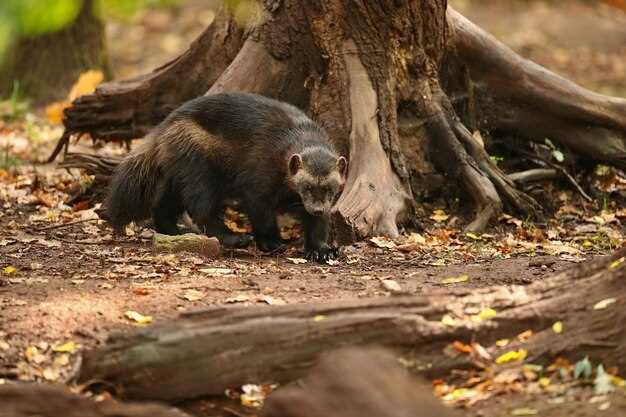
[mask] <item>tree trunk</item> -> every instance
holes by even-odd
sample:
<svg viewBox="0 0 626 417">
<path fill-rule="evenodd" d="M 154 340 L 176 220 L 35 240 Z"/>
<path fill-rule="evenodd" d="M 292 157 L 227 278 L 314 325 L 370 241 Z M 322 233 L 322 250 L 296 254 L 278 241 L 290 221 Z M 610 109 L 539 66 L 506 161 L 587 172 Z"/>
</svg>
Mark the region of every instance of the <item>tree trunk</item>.
<svg viewBox="0 0 626 417">
<path fill-rule="evenodd" d="M 517 334 L 530 329 L 534 335 L 528 342 L 508 345 L 505 350 L 523 348 L 529 351 L 529 360 L 535 363 L 548 362 L 558 355 L 577 360 L 587 356 L 608 366 L 626 367 L 626 248 L 613 256 L 578 265 L 569 270 L 528 286 L 494 287 L 470 291 L 462 290 L 435 293 L 427 296 L 401 297 L 273 307 L 217 308 L 185 315 L 171 325 L 143 329 L 131 334 L 112 337 L 107 345 L 84 356 L 79 381 L 104 381 L 117 388 L 119 394 L 127 398 L 174 400 L 221 393 L 227 388 L 250 383 L 285 382 L 300 378 L 320 353 L 345 346 L 379 344 L 403 350 L 417 370 L 428 370 L 429 376 L 441 376 L 451 369 L 470 365 L 468 357 L 449 358 L 443 352 L 445 347 L 455 341 L 478 341 L 496 357 L 504 351 L 494 345 L 496 340 L 507 338 L 513 340 Z M 480 321 L 470 316 L 486 308 L 495 309 L 497 317 Z M 560 320 L 565 330 L 560 334 L 553 333 L 552 324 Z M 597 302 L 611 299 L 605 309 L 597 308 Z M 441 321 L 446 314 L 456 321 L 446 324 Z M 156 383 L 166 380 L 168 384 Z"/>
<path fill-rule="evenodd" d="M 48 385 L 24 384 L 8 384 L 0 386 L 0 417 L 122 417 L 190 417 L 183 412 L 173 408 L 155 404 L 122 404 L 112 400 L 98 402 L 72 394 L 65 387 Z"/>
<path fill-rule="evenodd" d="M 102 70 L 107 78 L 111 77 L 106 45 L 105 27 L 103 22 L 95 13 L 95 0 L 85 0 L 77 17 L 70 25 L 59 31 L 35 37 L 20 39 L 9 52 L 0 70 L 0 97 L 10 95 L 15 82 L 19 82 L 19 92 L 38 102 L 57 100 L 64 98 L 81 73 L 89 69 Z"/>
<path fill-rule="evenodd" d="M 448 176 L 447 182 L 459 182 L 475 202 L 476 213 L 467 230 L 482 231 L 504 208 L 527 215 L 540 214 L 542 208 L 532 198 L 517 189 L 514 182 L 493 163 L 475 130 L 515 136 L 532 140 L 550 137 L 584 156 L 621 167 L 626 167 L 626 100 L 596 95 L 522 58 L 451 9 L 444 0 L 395 1 L 329 0 L 303 3 L 295 0 L 263 1 L 256 20 L 244 32 L 225 11 L 181 57 L 150 74 L 128 81 L 105 84 L 92 95 L 78 99 L 66 112 L 65 133 L 51 159 L 69 142 L 70 136 L 88 133 L 94 138 L 106 140 L 129 139 L 142 136 L 182 102 L 202 92 L 239 91 L 255 92 L 289 101 L 305 109 L 327 129 L 340 151 L 351 159 L 346 188 L 337 205 L 339 238 L 348 240 L 369 235 L 398 235 L 398 225 L 414 218 L 415 198 L 424 189 L 432 188 L 435 167 Z"/>
</svg>

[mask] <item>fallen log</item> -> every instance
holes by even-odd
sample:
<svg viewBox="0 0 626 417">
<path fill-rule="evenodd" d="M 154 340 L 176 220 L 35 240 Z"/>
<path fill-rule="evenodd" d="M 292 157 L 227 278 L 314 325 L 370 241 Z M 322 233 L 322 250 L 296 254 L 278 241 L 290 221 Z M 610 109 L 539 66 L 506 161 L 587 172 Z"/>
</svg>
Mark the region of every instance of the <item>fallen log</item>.
<svg viewBox="0 0 626 417">
<path fill-rule="evenodd" d="M 427 371 L 428 376 L 444 375 L 452 368 L 472 365 L 467 357 L 448 357 L 442 352 L 453 341 L 480 342 L 496 357 L 504 351 L 494 345 L 496 340 L 506 338 L 514 340 L 516 335 L 530 329 L 534 335 L 520 346 L 511 343 L 505 350 L 525 348 L 532 363 L 546 363 L 558 355 L 577 360 L 587 356 L 608 366 L 626 367 L 626 247 L 612 256 L 596 259 L 527 286 L 497 286 L 480 289 L 461 289 L 442 291 L 426 295 L 266 307 L 231 308 L 219 307 L 184 315 L 172 324 L 151 327 L 112 337 L 104 347 L 85 354 L 78 381 L 105 381 L 115 387 L 119 395 L 128 398 L 174 400 L 223 393 L 224 389 L 248 383 L 287 382 L 301 377 L 322 352 L 346 346 L 379 344 L 402 350 L 407 354 L 416 371 Z M 551 326 L 558 321 L 562 322 L 564 331 L 556 335 Z M 480 311 L 495 309 L 495 317 L 481 318 Z"/>
<path fill-rule="evenodd" d="M 325 355 L 300 385 L 281 388 L 270 395 L 261 412 L 261 417 L 318 417 L 322 416 L 349 417 L 375 416 L 380 417 L 450 417 L 460 415 L 446 407 L 433 396 L 431 386 L 409 375 L 391 352 L 375 349 L 353 349 L 344 349 Z"/>
<path fill-rule="evenodd" d="M 123 404 L 111 399 L 98 402 L 73 394 L 66 388 L 61 386 L 30 384 L 7 384 L 0 386 L 0 417 L 119 417 L 189 417 L 189 415 L 177 409 L 167 406 L 156 404 Z"/>
</svg>

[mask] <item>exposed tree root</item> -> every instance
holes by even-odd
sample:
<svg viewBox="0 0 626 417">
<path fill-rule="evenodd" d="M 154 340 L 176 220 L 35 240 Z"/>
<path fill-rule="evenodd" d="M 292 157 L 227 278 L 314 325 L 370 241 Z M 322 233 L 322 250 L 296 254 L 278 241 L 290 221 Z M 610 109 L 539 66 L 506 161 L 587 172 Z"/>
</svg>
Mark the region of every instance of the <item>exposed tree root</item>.
<svg viewBox="0 0 626 417">
<path fill-rule="evenodd" d="M 559 178 L 561 176 L 558 170 L 552 169 L 539 168 L 537 169 L 532 169 L 524 171 L 508 174 L 508 178 L 512 181 L 521 184 L 545 180 L 551 180 Z"/>
<path fill-rule="evenodd" d="M 71 136 L 87 133 L 93 138 L 104 140 L 127 140 L 144 136 L 149 130 L 183 102 L 197 96 L 199 91 L 206 91 L 222 73 L 240 48 L 243 41 L 243 32 L 226 11 L 217 14 L 214 21 L 190 46 L 188 50 L 175 59 L 149 73 L 131 79 L 106 83 L 97 88 L 94 94 L 82 96 L 73 102 L 71 107 L 65 110 L 65 132 L 48 161 L 53 161 L 64 147 L 68 146 Z"/>
<path fill-rule="evenodd" d="M 345 191 L 341 196 L 337 204 L 337 209 L 345 221 L 356 230 L 359 236 L 376 235 L 398 236 L 397 222 L 405 213 L 409 204 L 409 198 L 397 176 L 393 171 L 388 157 L 381 144 L 377 119 L 378 104 L 377 96 L 367 73 L 356 52 L 356 46 L 353 41 L 347 41 L 344 46 L 346 53 L 344 57 L 348 76 L 352 123 L 350 135 L 350 168 Z"/>
<path fill-rule="evenodd" d="M 498 191 L 500 195 L 505 197 L 505 201 L 513 210 L 524 214 L 537 216 L 542 212 L 542 208 L 533 198 L 522 192 L 516 189 L 511 179 L 504 174 L 490 158 L 484 148 L 484 144 L 475 138 L 460 121 L 456 120 L 453 123 L 455 133 L 465 146 L 469 153 L 478 163 L 481 170 L 487 175 Z"/>
<path fill-rule="evenodd" d="M 562 143 L 581 155 L 626 169 L 626 100 L 597 94 L 583 88 L 518 55 L 499 41 L 448 6 L 448 21 L 452 31 L 452 42 L 462 62 L 468 67 L 478 104 L 482 129 L 507 131 L 528 139 L 542 141 L 547 137 Z"/>
</svg>

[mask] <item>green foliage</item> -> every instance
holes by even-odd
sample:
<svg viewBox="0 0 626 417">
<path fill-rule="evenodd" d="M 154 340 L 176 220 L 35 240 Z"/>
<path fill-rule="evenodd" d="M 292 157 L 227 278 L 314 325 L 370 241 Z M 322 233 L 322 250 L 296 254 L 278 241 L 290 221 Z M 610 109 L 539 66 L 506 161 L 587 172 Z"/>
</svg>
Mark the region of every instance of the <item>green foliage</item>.
<svg viewBox="0 0 626 417">
<path fill-rule="evenodd" d="M 72 23 L 79 13 L 85 0 L 0 0 L 0 62 L 10 46 L 16 39 L 35 36 L 60 30 Z M 170 5 L 175 4 L 179 0 L 94 0 L 96 4 L 96 9 L 102 17 L 126 17 L 131 16 L 146 7 Z"/>
</svg>

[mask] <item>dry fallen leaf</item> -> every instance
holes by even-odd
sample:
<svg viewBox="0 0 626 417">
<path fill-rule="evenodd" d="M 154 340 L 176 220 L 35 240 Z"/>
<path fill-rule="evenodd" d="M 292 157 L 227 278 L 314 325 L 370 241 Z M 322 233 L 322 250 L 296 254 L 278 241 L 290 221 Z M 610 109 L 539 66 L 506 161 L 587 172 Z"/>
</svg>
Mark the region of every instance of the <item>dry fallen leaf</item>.
<svg viewBox="0 0 626 417">
<path fill-rule="evenodd" d="M 308 260 L 303 258 L 292 258 L 288 257 L 287 260 L 294 264 L 304 264 L 308 262 Z"/>
<path fill-rule="evenodd" d="M 383 236 L 377 236 L 369 239 L 369 241 L 377 247 L 382 248 L 391 249 L 396 247 L 396 246 L 395 242 L 387 237 Z"/>
<path fill-rule="evenodd" d="M 150 324 L 153 320 L 152 316 L 145 316 L 135 311 L 131 310 L 124 312 L 124 316 L 128 319 L 142 325 Z"/>
<path fill-rule="evenodd" d="M 207 274 L 211 276 L 219 276 L 230 275 L 234 274 L 234 270 L 233 269 L 225 268 L 206 268 L 202 269 L 199 269 L 199 273 L 200 272 Z"/>
<path fill-rule="evenodd" d="M 438 223 L 445 221 L 451 216 L 447 215 L 444 210 L 438 209 L 433 211 L 433 213 L 430 217 L 430 219 L 431 219 Z"/>
<path fill-rule="evenodd" d="M 179 297 L 188 301 L 196 301 L 200 300 L 206 296 L 204 292 L 192 289 L 189 289 L 180 294 Z"/>
<path fill-rule="evenodd" d="M 524 349 L 521 349 L 517 351 L 510 351 L 503 354 L 496 358 L 496 364 L 504 364 L 513 361 L 520 361 L 524 360 L 527 356 L 528 352 Z"/>
<path fill-rule="evenodd" d="M 56 345 L 52 347 L 52 350 L 59 353 L 72 353 L 76 350 L 77 346 L 74 341 L 70 341 L 60 345 Z"/>
<path fill-rule="evenodd" d="M 460 325 L 460 321 L 447 314 L 442 317 L 441 322 L 443 324 L 446 326 L 451 327 L 455 327 L 459 325 Z"/>
<path fill-rule="evenodd" d="M 384 279 L 380 281 L 384 289 L 393 293 L 402 293 L 403 291 L 401 287 L 395 280 L 388 279 Z"/>
<path fill-rule="evenodd" d="M 3 269 L 3 271 L 6 275 L 10 275 L 15 273 L 17 270 L 16 268 L 10 265 Z"/>
<path fill-rule="evenodd" d="M 594 310 L 601 310 L 605 309 L 616 302 L 617 300 L 614 298 L 607 298 L 595 304 L 593 307 Z"/>
<path fill-rule="evenodd" d="M 442 284 L 454 284 L 459 283 L 466 282 L 470 279 L 468 275 L 460 275 L 462 276 L 446 278 L 441 281 Z"/>
<path fill-rule="evenodd" d="M 533 416 L 538 414 L 538 410 L 530 408 L 519 408 L 511 411 L 511 415 L 514 416 Z"/>
<path fill-rule="evenodd" d="M 250 300 L 250 297 L 246 295 L 237 295 L 237 296 L 229 298 L 224 301 L 227 303 L 236 303 L 245 302 Z"/>
</svg>

